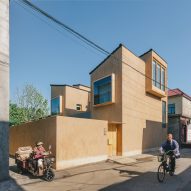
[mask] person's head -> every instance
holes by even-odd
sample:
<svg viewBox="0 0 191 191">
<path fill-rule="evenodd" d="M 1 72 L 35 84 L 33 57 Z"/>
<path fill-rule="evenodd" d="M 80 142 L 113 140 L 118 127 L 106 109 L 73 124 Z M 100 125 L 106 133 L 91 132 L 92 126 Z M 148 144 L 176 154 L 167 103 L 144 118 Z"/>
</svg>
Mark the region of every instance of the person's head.
<svg viewBox="0 0 191 191">
<path fill-rule="evenodd" d="M 36 148 L 41 148 L 43 146 L 43 142 L 39 141 L 40 142 L 37 142 L 36 146 L 38 147 Z"/>
<path fill-rule="evenodd" d="M 172 141 L 173 137 L 174 136 L 170 133 L 167 134 L 167 139 L 168 141 Z"/>
</svg>

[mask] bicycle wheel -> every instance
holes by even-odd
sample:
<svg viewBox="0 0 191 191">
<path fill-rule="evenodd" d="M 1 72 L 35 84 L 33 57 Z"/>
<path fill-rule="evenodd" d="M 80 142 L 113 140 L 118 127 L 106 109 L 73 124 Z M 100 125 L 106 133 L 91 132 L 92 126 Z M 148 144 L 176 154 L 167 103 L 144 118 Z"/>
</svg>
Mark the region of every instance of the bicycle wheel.
<svg viewBox="0 0 191 191">
<path fill-rule="evenodd" d="M 157 178 L 160 183 L 164 181 L 166 172 L 165 171 L 164 165 L 162 164 L 160 164 L 159 168 L 158 166 Z"/>
</svg>

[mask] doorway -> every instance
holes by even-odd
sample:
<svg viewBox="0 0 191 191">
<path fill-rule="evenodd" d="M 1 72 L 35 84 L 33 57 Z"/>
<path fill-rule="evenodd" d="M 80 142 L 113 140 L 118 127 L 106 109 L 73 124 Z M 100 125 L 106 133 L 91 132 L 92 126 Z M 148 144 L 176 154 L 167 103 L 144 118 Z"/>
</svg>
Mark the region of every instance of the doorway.
<svg viewBox="0 0 191 191">
<path fill-rule="evenodd" d="M 108 125 L 108 156 L 121 156 L 122 154 L 122 125 L 120 124 L 114 124 L 112 123 Z"/>
</svg>

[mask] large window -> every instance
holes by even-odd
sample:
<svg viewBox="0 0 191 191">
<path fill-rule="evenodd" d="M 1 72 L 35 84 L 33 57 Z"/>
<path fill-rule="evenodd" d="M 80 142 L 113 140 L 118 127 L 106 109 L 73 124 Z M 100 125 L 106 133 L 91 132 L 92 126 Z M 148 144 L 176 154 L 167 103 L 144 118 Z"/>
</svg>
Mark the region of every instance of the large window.
<svg viewBox="0 0 191 191">
<path fill-rule="evenodd" d="M 161 67 L 158 63 L 157 65 L 156 72 L 157 76 L 156 80 L 157 78 L 156 82 L 157 80 L 156 84 L 156 88 L 157 86 L 160 90 L 161 88 Z"/>
<path fill-rule="evenodd" d="M 94 89 L 94 105 L 101 104 L 109 102 L 113 101 L 112 100 L 112 76 L 107 76 L 109 77 L 106 77 L 102 79 L 95 82 L 94 83 L 93 85 Z"/>
<path fill-rule="evenodd" d="M 168 104 L 168 114 L 175 114 L 175 104 Z"/>
<path fill-rule="evenodd" d="M 60 101 L 61 103 L 60 99 L 61 101 L 60 97 L 57 97 L 51 100 L 51 115 L 55 115 L 60 114 L 60 106 L 61 105 Z"/>
<path fill-rule="evenodd" d="M 161 88 L 164 92 L 165 90 L 165 72 L 164 68 L 161 68 L 161 86 L 162 86 Z"/>
<path fill-rule="evenodd" d="M 152 84 L 156 87 L 162 90 L 163 91 L 165 91 L 165 69 L 159 64 L 155 61 L 153 61 L 152 64 Z"/>
<path fill-rule="evenodd" d="M 166 126 L 166 121 L 167 123 L 166 118 L 166 102 L 164 101 L 162 101 L 162 127 L 165 128 Z"/>
<path fill-rule="evenodd" d="M 154 60 L 152 63 L 152 73 L 153 85 L 156 86 L 156 62 Z"/>
</svg>

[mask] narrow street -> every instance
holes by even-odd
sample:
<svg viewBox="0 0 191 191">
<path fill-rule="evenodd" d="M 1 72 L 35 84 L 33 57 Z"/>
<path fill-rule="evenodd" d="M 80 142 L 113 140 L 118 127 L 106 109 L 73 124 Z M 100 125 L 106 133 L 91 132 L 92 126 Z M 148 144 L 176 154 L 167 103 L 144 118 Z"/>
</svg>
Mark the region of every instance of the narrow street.
<svg viewBox="0 0 191 191">
<path fill-rule="evenodd" d="M 15 179 L 17 183 L 21 188 L 20 190 L 29 191 L 63 191 L 82 190 L 86 190 L 90 191 L 97 190 L 104 191 L 109 190 L 142 191 L 167 191 L 171 190 L 176 191 L 191 191 L 191 149 L 185 149 L 181 151 L 182 155 L 181 159 L 177 159 L 177 167 L 175 176 L 171 177 L 167 175 L 164 183 L 159 183 L 157 179 L 156 174 L 157 168 L 159 164 L 156 156 L 149 155 L 151 157 L 142 158 L 139 156 L 136 163 L 118 164 L 111 162 L 103 162 L 79 167 L 63 171 L 56 172 L 56 179 L 52 182 L 46 182 L 40 179 L 34 179 L 34 177 L 24 176 L 19 175 L 13 172 L 14 170 L 13 165 L 10 169 L 11 176 Z"/>
</svg>

